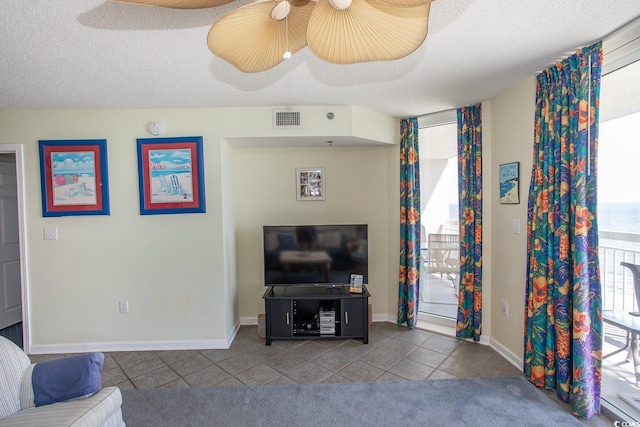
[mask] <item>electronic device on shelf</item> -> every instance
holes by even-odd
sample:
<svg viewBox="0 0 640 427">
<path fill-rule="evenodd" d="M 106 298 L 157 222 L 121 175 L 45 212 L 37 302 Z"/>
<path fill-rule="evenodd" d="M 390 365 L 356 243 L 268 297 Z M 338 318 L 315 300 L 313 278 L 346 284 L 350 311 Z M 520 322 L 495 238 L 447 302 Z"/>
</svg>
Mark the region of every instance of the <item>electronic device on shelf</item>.
<svg viewBox="0 0 640 427">
<path fill-rule="evenodd" d="M 334 310 L 321 309 L 319 312 L 319 329 L 320 335 L 335 335 L 336 331 L 336 315 Z"/>
<path fill-rule="evenodd" d="M 294 323 L 293 334 L 296 335 L 320 335 L 321 332 L 316 322 L 298 322 Z"/>
<path fill-rule="evenodd" d="M 351 273 L 362 275 L 364 284 L 368 284 L 368 226 L 363 224 L 315 225 L 280 225 L 263 227 L 263 265 L 265 286 L 320 285 L 331 287 L 341 287 L 349 285 Z"/>
</svg>

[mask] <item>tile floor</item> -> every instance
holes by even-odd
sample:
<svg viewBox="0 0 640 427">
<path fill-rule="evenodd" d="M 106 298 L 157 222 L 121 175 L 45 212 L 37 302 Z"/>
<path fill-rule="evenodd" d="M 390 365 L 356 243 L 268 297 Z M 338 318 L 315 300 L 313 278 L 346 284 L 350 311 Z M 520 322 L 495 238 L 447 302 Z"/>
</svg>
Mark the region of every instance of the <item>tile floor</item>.
<svg viewBox="0 0 640 427">
<path fill-rule="evenodd" d="M 229 349 L 221 350 L 146 351 L 105 353 L 105 361 L 102 374 L 104 386 L 116 385 L 123 389 L 140 389 L 170 387 L 197 387 L 308 383 L 395 381 L 424 379 L 461 378 L 484 376 L 518 376 L 521 372 L 489 347 L 417 329 L 411 330 L 391 323 L 377 322 L 370 327 L 369 344 L 365 346 L 361 340 L 276 340 L 268 347 L 257 334 L 257 326 L 242 326 Z M 32 360 L 37 361 L 60 356 L 56 355 L 33 355 Z"/>
<path fill-rule="evenodd" d="M 364 345 L 361 340 L 297 340 L 275 341 L 268 347 L 257 334 L 257 326 L 242 326 L 229 349 L 221 350 L 140 351 L 106 353 L 102 374 L 103 386 L 117 385 L 122 389 L 131 389 L 292 384 L 393 381 L 456 378 L 511 376 L 522 375 L 520 371 L 488 346 L 462 340 L 418 329 L 410 330 L 392 323 L 376 322 L 370 327 L 369 344 Z M 611 426 L 611 421 L 601 415 L 584 424 L 592 426 Z M 62 355 L 32 355 L 32 362 L 54 358 Z M 552 393 L 547 394 L 553 399 Z"/>
</svg>

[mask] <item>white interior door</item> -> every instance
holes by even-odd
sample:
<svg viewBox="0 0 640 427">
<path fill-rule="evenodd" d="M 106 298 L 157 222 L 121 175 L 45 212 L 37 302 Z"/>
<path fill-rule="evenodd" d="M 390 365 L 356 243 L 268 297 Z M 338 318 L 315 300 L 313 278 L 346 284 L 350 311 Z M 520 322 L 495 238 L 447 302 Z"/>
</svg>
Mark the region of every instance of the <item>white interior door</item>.
<svg viewBox="0 0 640 427">
<path fill-rule="evenodd" d="M 19 225 L 18 216 L 17 185 L 15 158 L 14 154 L 3 154 L 0 158 L 0 330 L 22 321 L 21 273 L 20 265 Z"/>
</svg>

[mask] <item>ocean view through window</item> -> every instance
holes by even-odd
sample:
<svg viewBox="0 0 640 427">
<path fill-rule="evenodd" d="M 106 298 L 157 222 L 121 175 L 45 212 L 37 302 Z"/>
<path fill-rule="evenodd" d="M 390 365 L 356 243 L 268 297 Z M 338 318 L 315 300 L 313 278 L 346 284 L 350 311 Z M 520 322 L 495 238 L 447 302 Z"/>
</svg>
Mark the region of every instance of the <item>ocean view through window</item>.
<svg viewBox="0 0 640 427">
<path fill-rule="evenodd" d="M 600 142 L 598 150 L 598 225 L 601 232 L 601 243 L 608 244 L 607 240 L 616 240 L 626 248 L 640 250 L 640 189 L 636 188 L 640 180 L 640 169 L 637 165 L 640 154 L 640 146 L 637 135 L 637 125 L 640 121 L 640 112 L 603 122 L 600 127 Z M 633 241 L 635 236 L 625 236 L 624 240 L 611 238 L 617 236 L 602 232 L 610 232 L 638 234 L 639 240 Z"/>
<path fill-rule="evenodd" d="M 640 202 L 599 202 L 598 209 L 599 227 L 601 230 L 626 232 L 633 233 L 640 233 Z"/>
</svg>

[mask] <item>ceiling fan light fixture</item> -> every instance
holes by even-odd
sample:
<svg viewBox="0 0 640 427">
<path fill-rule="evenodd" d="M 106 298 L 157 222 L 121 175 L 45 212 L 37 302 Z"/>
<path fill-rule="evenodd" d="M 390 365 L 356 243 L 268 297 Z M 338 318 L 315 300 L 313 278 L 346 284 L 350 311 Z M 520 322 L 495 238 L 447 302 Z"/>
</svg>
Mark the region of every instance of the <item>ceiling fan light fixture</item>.
<svg viewBox="0 0 640 427">
<path fill-rule="evenodd" d="M 337 12 L 333 3 L 344 0 L 318 0 L 307 25 L 307 43 L 310 50 L 319 58 L 334 64 L 349 64 L 378 61 L 388 61 L 402 58 L 412 53 L 421 46 L 427 36 L 430 2 L 425 4 L 413 7 L 402 7 L 392 6 L 373 0 L 346 0 L 351 2 L 347 9 Z"/>
<path fill-rule="evenodd" d="M 261 72 L 270 69 L 286 59 L 282 52 L 295 53 L 307 45 L 306 35 L 307 25 L 312 11 L 316 3 L 308 0 L 283 0 L 274 5 L 274 0 L 267 0 L 248 4 L 232 11 L 219 18 L 213 25 L 207 37 L 207 45 L 213 54 L 235 66 L 238 70 L 249 73 Z M 276 17 L 284 18 L 278 21 Z"/>
<path fill-rule="evenodd" d="M 265 71 L 291 58 L 292 54 L 307 46 L 318 58 L 334 64 L 350 64 L 377 61 L 389 61 L 402 58 L 416 51 L 423 43 L 427 36 L 430 5 L 434 0 L 258 0 L 227 13 L 213 24 L 207 36 L 207 46 L 212 53 L 244 72 L 251 73 Z M 117 1 L 172 8 L 201 8 L 224 4 L 234 0 L 111 0 Z"/>
<path fill-rule="evenodd" d="M 339 11 L 347 9 L 351 4 L 353 0 L 329 0 L 330 5 L 335 9 Z"/>
<path fill-rule="evenodd" d="M 280 21 L 284 19 L 289 15 L 291 8 L 289 1 L 285 0 L 276 3 L 271 13 L 271 18 L 277 21 Z"/>
</svg>

